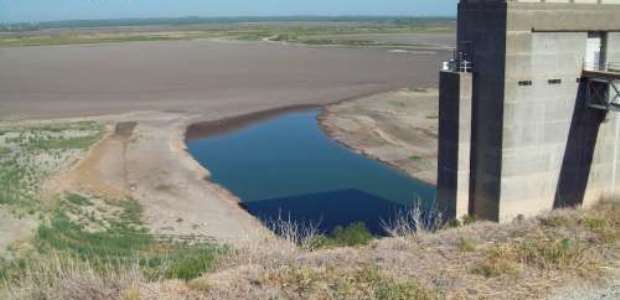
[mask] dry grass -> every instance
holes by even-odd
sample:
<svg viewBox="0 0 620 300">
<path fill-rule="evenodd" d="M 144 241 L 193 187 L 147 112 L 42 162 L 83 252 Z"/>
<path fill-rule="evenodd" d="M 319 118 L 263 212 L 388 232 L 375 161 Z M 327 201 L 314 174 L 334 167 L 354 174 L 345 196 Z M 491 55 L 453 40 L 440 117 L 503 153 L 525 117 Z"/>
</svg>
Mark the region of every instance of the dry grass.
<svg viewBox="0 0 620 300">
<path fill-rule="evenodd" d="M 136 267 L 96 270 L 91 265 L 58 258 L 29 267 L 21 280 L 5 282 L 3 291 L 8 298 L 79 299 L 384 299 L 536 299 L 545 298 L 555 291 L 577 283 L 595 285 L 602 284 L 614 272 L 620 271 L 620 202 L 605 201 L 590 210 L 561 210 L 536 218 L 520 220 L 502 225 L 484 222 L 422 234 L 400 229 L 395 237 L 373 241 L 368 246 L 335 248 L 315 250 L 292 246 L 292 242 L 303 245 L 306 237 L 313 235 L 294 227 L 282 229 L 289 234 L 287 241 L 255 243 L 240 247 L 219 262 L 214 271 L 187 282 L 156 278 L 147 280 Z"/>
</svg>

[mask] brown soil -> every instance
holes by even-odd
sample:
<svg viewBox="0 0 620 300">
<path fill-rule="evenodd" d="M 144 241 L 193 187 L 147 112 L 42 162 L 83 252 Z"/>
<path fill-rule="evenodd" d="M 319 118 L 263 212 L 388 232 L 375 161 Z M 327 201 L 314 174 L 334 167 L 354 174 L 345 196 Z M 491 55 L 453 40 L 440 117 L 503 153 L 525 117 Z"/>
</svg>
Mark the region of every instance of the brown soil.
<svg viewBox="0 0 620 300">
<path fill-rule="evenodd" d="M 135 111 L 162 111 L 204 115 L 209 119 L 219 119 L 226 116 L 222 113 L 252 106 L 253 111 L 302 104 L 327 104 L 341 99 L 408 86 L 412 83 L 423 86 L 436 84 L 438 65 L 450 55 L 449 51 L 439 50 L 433 54 L 390 53 L 388 49 L 284 46 L 279 44 L 201 41 L 179 41 L 175 42 L 142 42 L 114 44 L 4 48 L 0 50 L 0 119 L 10 120 L 17 119 L 69 117 L 125 113 Z"/>
</svg>

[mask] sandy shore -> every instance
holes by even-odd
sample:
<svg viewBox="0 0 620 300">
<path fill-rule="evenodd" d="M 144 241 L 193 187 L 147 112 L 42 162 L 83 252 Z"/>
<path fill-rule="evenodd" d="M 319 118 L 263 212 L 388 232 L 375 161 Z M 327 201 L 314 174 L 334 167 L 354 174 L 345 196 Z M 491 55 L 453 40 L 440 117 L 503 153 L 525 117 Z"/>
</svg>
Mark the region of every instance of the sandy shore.
<svg viewBox="0 0 620 300">
<path fill-rule="evenodd" d="M 437 169 L 438 104 L 438 93 L 436 89 L 421 89 L 415 90 L 403 89 L 343 102 L 327 106 L 320 118 L 321 125 L 330 136 L 355 151 L 371 158 L 379 160 L 404 171 L 411 176 L 432 185 L 436 185 Z"/>
</svg>

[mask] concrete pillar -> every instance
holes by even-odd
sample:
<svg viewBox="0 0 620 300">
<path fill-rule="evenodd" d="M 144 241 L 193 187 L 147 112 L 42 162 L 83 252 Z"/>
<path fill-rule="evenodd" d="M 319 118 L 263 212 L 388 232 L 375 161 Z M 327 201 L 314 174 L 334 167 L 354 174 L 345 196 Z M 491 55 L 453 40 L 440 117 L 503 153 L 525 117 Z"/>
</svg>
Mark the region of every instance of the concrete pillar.
<svg viewBox="0 0 620 300">
<path fill-rule="evenodd" d="M 471 131 L 472 121 L 472 74 L 442 71 L 440 75 L 439 123 L 438 176 L 438 205 L 447 218 L 458 218 L 469 214 L 470 170 Z"/>
</svg>

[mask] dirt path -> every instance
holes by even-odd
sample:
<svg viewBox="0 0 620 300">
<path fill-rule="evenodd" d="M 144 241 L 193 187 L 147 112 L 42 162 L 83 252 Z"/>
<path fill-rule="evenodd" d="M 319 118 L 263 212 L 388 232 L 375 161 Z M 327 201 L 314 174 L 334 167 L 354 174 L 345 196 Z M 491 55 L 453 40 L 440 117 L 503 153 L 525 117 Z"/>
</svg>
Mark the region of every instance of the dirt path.
<svg viewBox="0 0 620 300">
<path fill-rule="evenodd" d="M 438 119 L 438 91 L 434 89 L 412 91 L 406 89 L 386 93 L 382 93 L 352 101 L 348 101 L 328 106 L 321 118 L 321 123 L 327 132 L 338 141 L 358 152 L 378 160 L 385 162 L 406 172 L 412 176 L 430 184 L 436 184 Z"/>
</svg>

